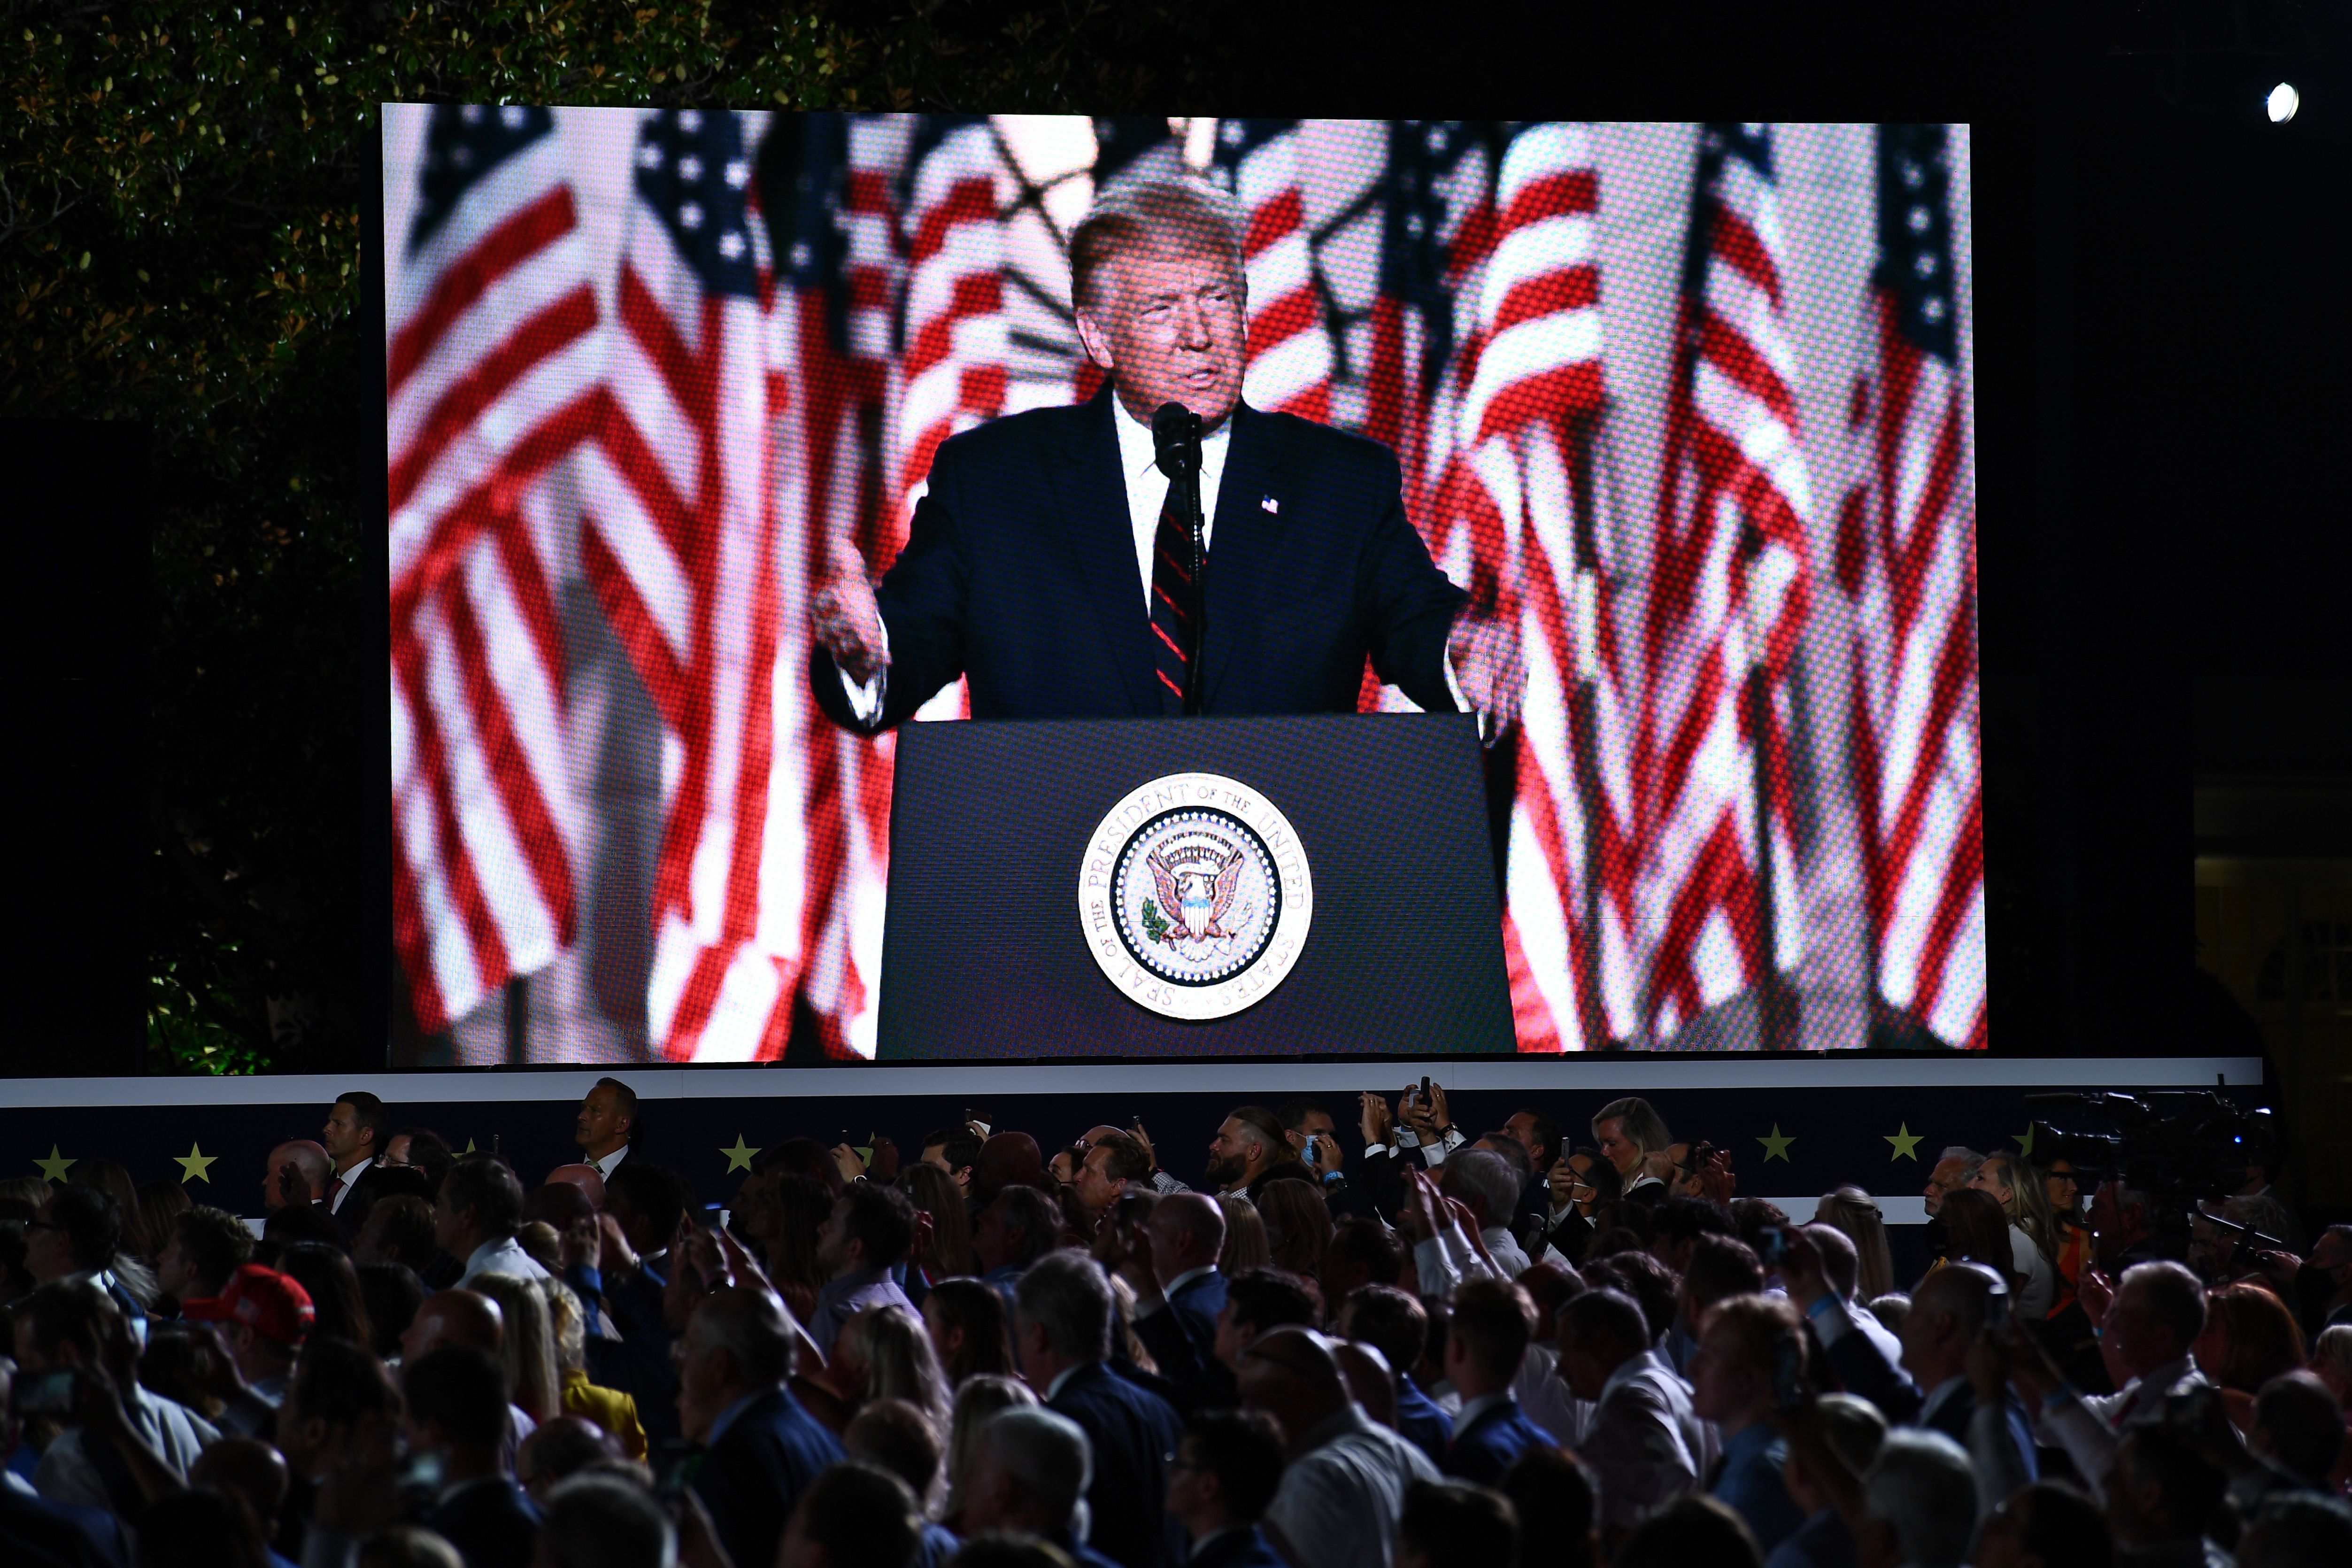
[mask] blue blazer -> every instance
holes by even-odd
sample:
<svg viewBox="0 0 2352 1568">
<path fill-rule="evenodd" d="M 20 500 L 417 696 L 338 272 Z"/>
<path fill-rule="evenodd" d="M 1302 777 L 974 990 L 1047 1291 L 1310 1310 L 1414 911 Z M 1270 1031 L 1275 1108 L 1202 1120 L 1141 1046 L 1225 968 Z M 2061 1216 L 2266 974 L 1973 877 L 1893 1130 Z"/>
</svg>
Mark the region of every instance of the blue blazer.
<svg viewBox="0 0 2352 1568">
<path fill-rule="evenodd" d="M 1227 1532 L 1210 1542 L 1185 1563 L 1185 1568 L 1288 1568 L 1260 1529 L 1254 1525 Z"/>
<path fill-rule="evenodd" d="M 823 1469 L 846 1457 L 835 1436 L 813 1417 L 782 1387 L 768 1392 L 742 1411 L 705 1455 L 691 1482 L 710 1512 L 720 1540 L 736 1563 L 773 1563 L 786 1523 L 802 1491 Z"/>
<path fill-rule="evenodd" d="M 1086 404 L 1001 416 L 940 446 L 905 547 L 877 591 L 892 658 L 880 723 L 895 726 L 940 689 L 965 677 L 975 720 L 1158 717 L 1163 710 L 1113 421 L 1119 415 L 1108 384 Z M 1211 536 L 1202 677 L 1210 714 L 1260 715 L 1354 711 L 1365 660 L 1427 710 L 1454 710 L 1443 661 L 1460 593 L 1435 566 L 1402 508 L 1400 461 L 1384 445 L 1286 415 L 1264 413 L 1237 405 Z M 838 724 L 854 724 L 835 665 L 820 647 L 811 658 L 815 700 Z"/>
<path fill-rule="evenodd" d="M 1454 1435 L 1453 1417 L 1421 1390 L 1408 1372 L 1398 1375 L 1397 1431 L 1418 1447 L 1441 1469 L 1445 1464 L 1446 1453 Z"/>
<path fill-rule="evenodd" d="M 505 1568 L 531 1561 L 541 1524 L 541 1514 L 527 1494 L 509 1477 L 501 1477 L 494 1483 L 488 1481 L 467 1487 L 436 1510 L 426 1523 L 454 1546 L 468 1568 Z"/>
<path fill-rule="evenodd" d="M 1182 1319 L 1191 1336 L 1203 1348 L 1214 1345 L 1215 1321 L 1226 1304 L 1229 1279 L 1219 1270 L 1213 1269 L 1190 1280 L 1169 1300 L 1170 1309 Z"/>
<path fill-rule="evenodd" d="M 1177 1413 L 1165 1400 L 1123 1379 L 1098 1363 L 1074 1371 L 1046 1407 L 1076 1422 L 1087 1434 L 1093 1448 L 1093 1481 L 1087 1496 L 1092 1520 L 1088 1545 L 1127 1568 L 1158 1568 L 1170 1544 L 1164 1514 L 1165 1456 L 1177 1450 L 1182 1429 Z"/>
<path fill-rule="evenodd" d="M 1494 1488 L 1521 1455 L 1531 1448 L 1554 1447 L 1553 1438 L 1525 1417 L 1516 1399 L 1510 1399 L 1485 1410 L 1466 1426 L 1457 1426 L 1441 1468 L 1447 1476 Z"/>
</svg>

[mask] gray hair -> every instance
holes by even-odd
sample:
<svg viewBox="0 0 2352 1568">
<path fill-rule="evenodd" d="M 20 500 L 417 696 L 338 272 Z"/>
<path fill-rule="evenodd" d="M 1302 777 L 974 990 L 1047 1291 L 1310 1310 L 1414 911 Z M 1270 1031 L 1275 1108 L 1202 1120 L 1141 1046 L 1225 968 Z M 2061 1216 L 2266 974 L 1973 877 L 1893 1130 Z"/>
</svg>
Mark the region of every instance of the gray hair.
<svg viewBox="0 0 2352 1568">
<path fill-rule="evenodd" d="M 793 1372 L 798 1342 L 795 1323 L 781 1299 L 772 1291 L 750 1287 L 731 1287 L 713 1292 L 695 1310 L 694 1318 L 702 1324 L 702 1339 L 708 1346 L 728 1350 L 734 1361 L 738 1375 L 746 1387 L 761 1387 L 782 1381 Z"/>
<path fill-rule="evenodd" d="M 1238 287 L 1246 297 L 1241 216 L 1235 200 L 1200 177 L 1174 179 L 1135 178 L 1115 182 L 1098 193 L 1091 209 L 1072 232 L 1068 248 L 1073 309 L 1090 308 L 1094 302 L 1093 276 L 1118 253 L 1156 244 L 1170 243 L 1180 248 L 1216 251 L 1228 259 Z"/>
<path fill-rule="evenodd" d="M 1034 1407 L 1040 1403 L 1033 1390 L 1014 1377 L 981 1373 L 967 1377 L 956 1392 L 946 1456 L 948 1494 L 941 1510 L 941 1518 L 951 1518 L 964 1508 L 964 1490 L 972 1457 L 985 1440 L 986 1430 L 998 1415 L 1011 1409 Z"/>
<path fill-rule="evenodd" d="M 551 1549 L 550 1555 L 562 1568 L 672 1568 L 677 1561 L 677 1533 L 672 1522 L 647 1490 L 614 1477 L 591 1474 L 566 1479 L 549 1493 L 544 1512 L 543 1534 Z"/>
<path fill-rule="evenodd" d="M 1083 1500 L 1092 1482 L 1091 1443 L 1083 1428 L 1069 1418 L 1040 1407 L 1017 1407 L 999 1413 L 984 1427 L 984 1438 L 1009 1475 L 1047 1517 L 1068 1519 L 1072 1536 L 1082 1542 L 1087 1537 L 1089 1521 Z"/>
<path fill-rule="evenodd" d="M 1966 1146 L 1953 1145 L 1945 1148 L 1937 1156 L 1937 1164 L 1946 1161 L 1960 1161 L 1967 1164 L 1971 1173 L 1985 1161 L 1985 1155 Z"/>
<path fill-rule="evenodd" d="M 1035 1324 L 1043 1330 L 1048 1346 L 1058 1355 L 1083 1362 L 1102 1361 L 1109 1355 L 1111 1324 L 1114 1313 L 1113 1295 L 1100 1268 L 1087 1255 L 1074 1251 L 1057 1251 L 1039 1259 L 1022 1274 L 1015 1292 L 1021 1322 Z"/>
<path fill-rule="evenodd" d="M 1505 1158 L 1492 1151 L 1475 1149 L 1454 1152 L 1445 1163 L 1455 1191 L 1466 1202 L 1475 1197 L 1484 1205 L 1483 1224 L 1487 1226 L 1509 1226 L 1522 1186 Z"/>
<path fill-rule="evenodd" d="M 1977 1497 L 1974 1471 L 1965 1449 L 1940 1433 L 1906 1428 L 1887 1434 L 1863 1481 L 1864 1516 L 1890 1524 L 1897 1538 L 1899 1560 L 1914 1568 L 1958 1568 L 1965 1560 L 1976 1522 Z"/>
<path fill-rule="evenodd" d="M 1624 1136 L 1645 1152 L 1666 1149 L 1674 1141 L 1662 1118 L 1645 1100 L 1638 1097 L 1626 1097 L 1609 1103 L 1592 1118 L 1591 1127 L 1596 1138 L 1600 1136 L 1600 1128 L 1605 1121 L 1617 1121 L 1622 1123 Z"/>
</svg>

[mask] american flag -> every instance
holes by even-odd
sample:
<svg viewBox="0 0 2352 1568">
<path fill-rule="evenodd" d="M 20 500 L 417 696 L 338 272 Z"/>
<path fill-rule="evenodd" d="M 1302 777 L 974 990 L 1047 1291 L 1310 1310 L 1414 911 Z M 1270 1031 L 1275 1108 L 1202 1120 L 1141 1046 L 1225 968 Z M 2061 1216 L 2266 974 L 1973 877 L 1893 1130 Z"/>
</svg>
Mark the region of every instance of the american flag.
<svg viewBox="0 0 2352 1568">
<path fill-rule="evenodd" d="M 904 520 L 925 481 L 936 449 L 949 436 L 995 416 L 1004 408 L 1009 368 L 1003 283 L 1003 237 L 998 220 L 998 178 L 1001 157 L 992 125 L 986 116 L 926 115 L 918 121 L 905 167 L 902 224 L 905 285 L 899 358 L 903 383 L 897 419 L 896 465 Z"/>
<path fill-rule="evenodd" d="M 1947 1043 L 1979 1048 L 1986 1043 L 1982 804 L 1972 492 L 1969 483 L 1956 300 L 1947 131 L 1938 124 L 1894 124 L 1880 128 L 1877 157 L 1879 257 L 1872 291 L 1879 354 L 1874 397 L 1862 388 L 1856 409 L 1870 447 L 1869 477 L 1842 516 L 1838 573 L 1857 610 L 1852 722 L 1865 836 L 1871 929 L 1879 995 Z"/>
<path fill-rule="evenodd" d="M 647 114 L 639 127 L 603 379 L 605 395 L 594 448 L 582 457 L 583 570 L 661 717 L 664 731 L 663 831 L 651 910 L 656 941 L 646 1004 L 650 1038 L 668 1059 L 751 1059 L 782 1051 L 801 955 L 798 896 L 803 840 L 793 760 L 804 695 L 782 605 L 769 436 L 772 418 L 750 153 L 738 115 L 685 110 Z"/>
<path fill-rule="evenodd" d="M 910 138 L 906 116 L 815 114 L 803 117 L 793 207 L 772 216 L 784 260 L 772 327 L 772 359 L 790 388 L 780 435 L 785 513 L 798 530 L 787 535 L 785 559 L 802 586 L 797 604 L 836 572 L 879 573 L 895 552 L 897 491 L 885 481 L 882 430 L 893 363 L 893 319 L 903 271 L 898 238 L 898 192 Z M 807 836 L 807 882 L 803 908 L 803 1001 L 825 1056 L 844 1059 L 874 1055 L 873 984 L 879 970 L 893 740 L 850 735 L 811 707 L 805 710 L 799 742 L 805 768 L 803 812 Z"/>
<path fill-rule="evenodd" d="M 1248 317 L 1244 396 L 1253 407 L 1328 422 L 1331 410 L 1332 351 L 1321 298 L 1316 285 L 1299 157 L 1300 122 L 1294 120 L 1225 120 L 1218 127 L 1214 168 L 1241 209 Z"/>
<path fill-rule="evenodd" d="M 545 110 L 472 106 L 433 110 L 399 286 L 388 304 L 387 384 L 394 932 L 418 1024 L 430 1034 L 464 1016 L 510 980 L 546 965 L 572 937 L 576 919 L 575 817 L 562 748 L 563 655 L 539 480 L 593 426 L 597 311 L 551 118 Z"/>
<path fill-rule="evenodd" d="M 1655 934 L 1648 972 L 1648 1023 L 1662 1040 L 1705 1009 L 1761 986 L 1766 1044 L 1782 1047 L 1778 985 L 1800 956 L 1790 827 L 1785 678 L 1809 596 L 1804 519 L 1811 508 L 1794 402 L 1795 362 L 1787 320 L 1785 250 L 1778 213 L 1769 127 L 1711 123 L 1702 132 L 1645 629 L 1640 752 L 1646 918 Z"/>
</svg>

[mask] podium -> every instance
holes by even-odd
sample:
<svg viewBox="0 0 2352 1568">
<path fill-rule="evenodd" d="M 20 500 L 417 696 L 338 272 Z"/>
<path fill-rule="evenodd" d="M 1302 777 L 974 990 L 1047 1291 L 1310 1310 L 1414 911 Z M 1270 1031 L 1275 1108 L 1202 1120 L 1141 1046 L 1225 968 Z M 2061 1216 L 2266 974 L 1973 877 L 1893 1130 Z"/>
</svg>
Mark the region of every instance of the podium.
<svg viewBox="0 0 2352 1568">
<path fill-rule="evenodd" d="M 1034 1061 L 1038 1059 L 1431 1056 L 1512 1053 L 1516 1047 L 1501 942 L 1500 910 L 1475 720 L 1467 715 L 1381 714 L 909 724 L 898 730 L 876 1054 L 884 1061 Z"/>
</svg>

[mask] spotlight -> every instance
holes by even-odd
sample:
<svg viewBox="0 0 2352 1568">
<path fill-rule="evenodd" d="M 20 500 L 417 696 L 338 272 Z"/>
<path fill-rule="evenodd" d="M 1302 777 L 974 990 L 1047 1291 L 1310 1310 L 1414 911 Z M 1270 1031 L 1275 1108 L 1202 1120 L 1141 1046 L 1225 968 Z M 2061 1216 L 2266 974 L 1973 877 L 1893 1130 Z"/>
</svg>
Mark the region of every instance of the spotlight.
<svg viewBox="0 0 2352 1568">
<path fill-rule="evenodd" d="M 2272 89 L 2266 98 L 2265 104 L 2268 119 L 2274 124 L 2284 124 L 2293 120 L 2298 110 L 2300 100 L 2297 90 L 2291 83 L 2282 81 Z"/>
</svg>

